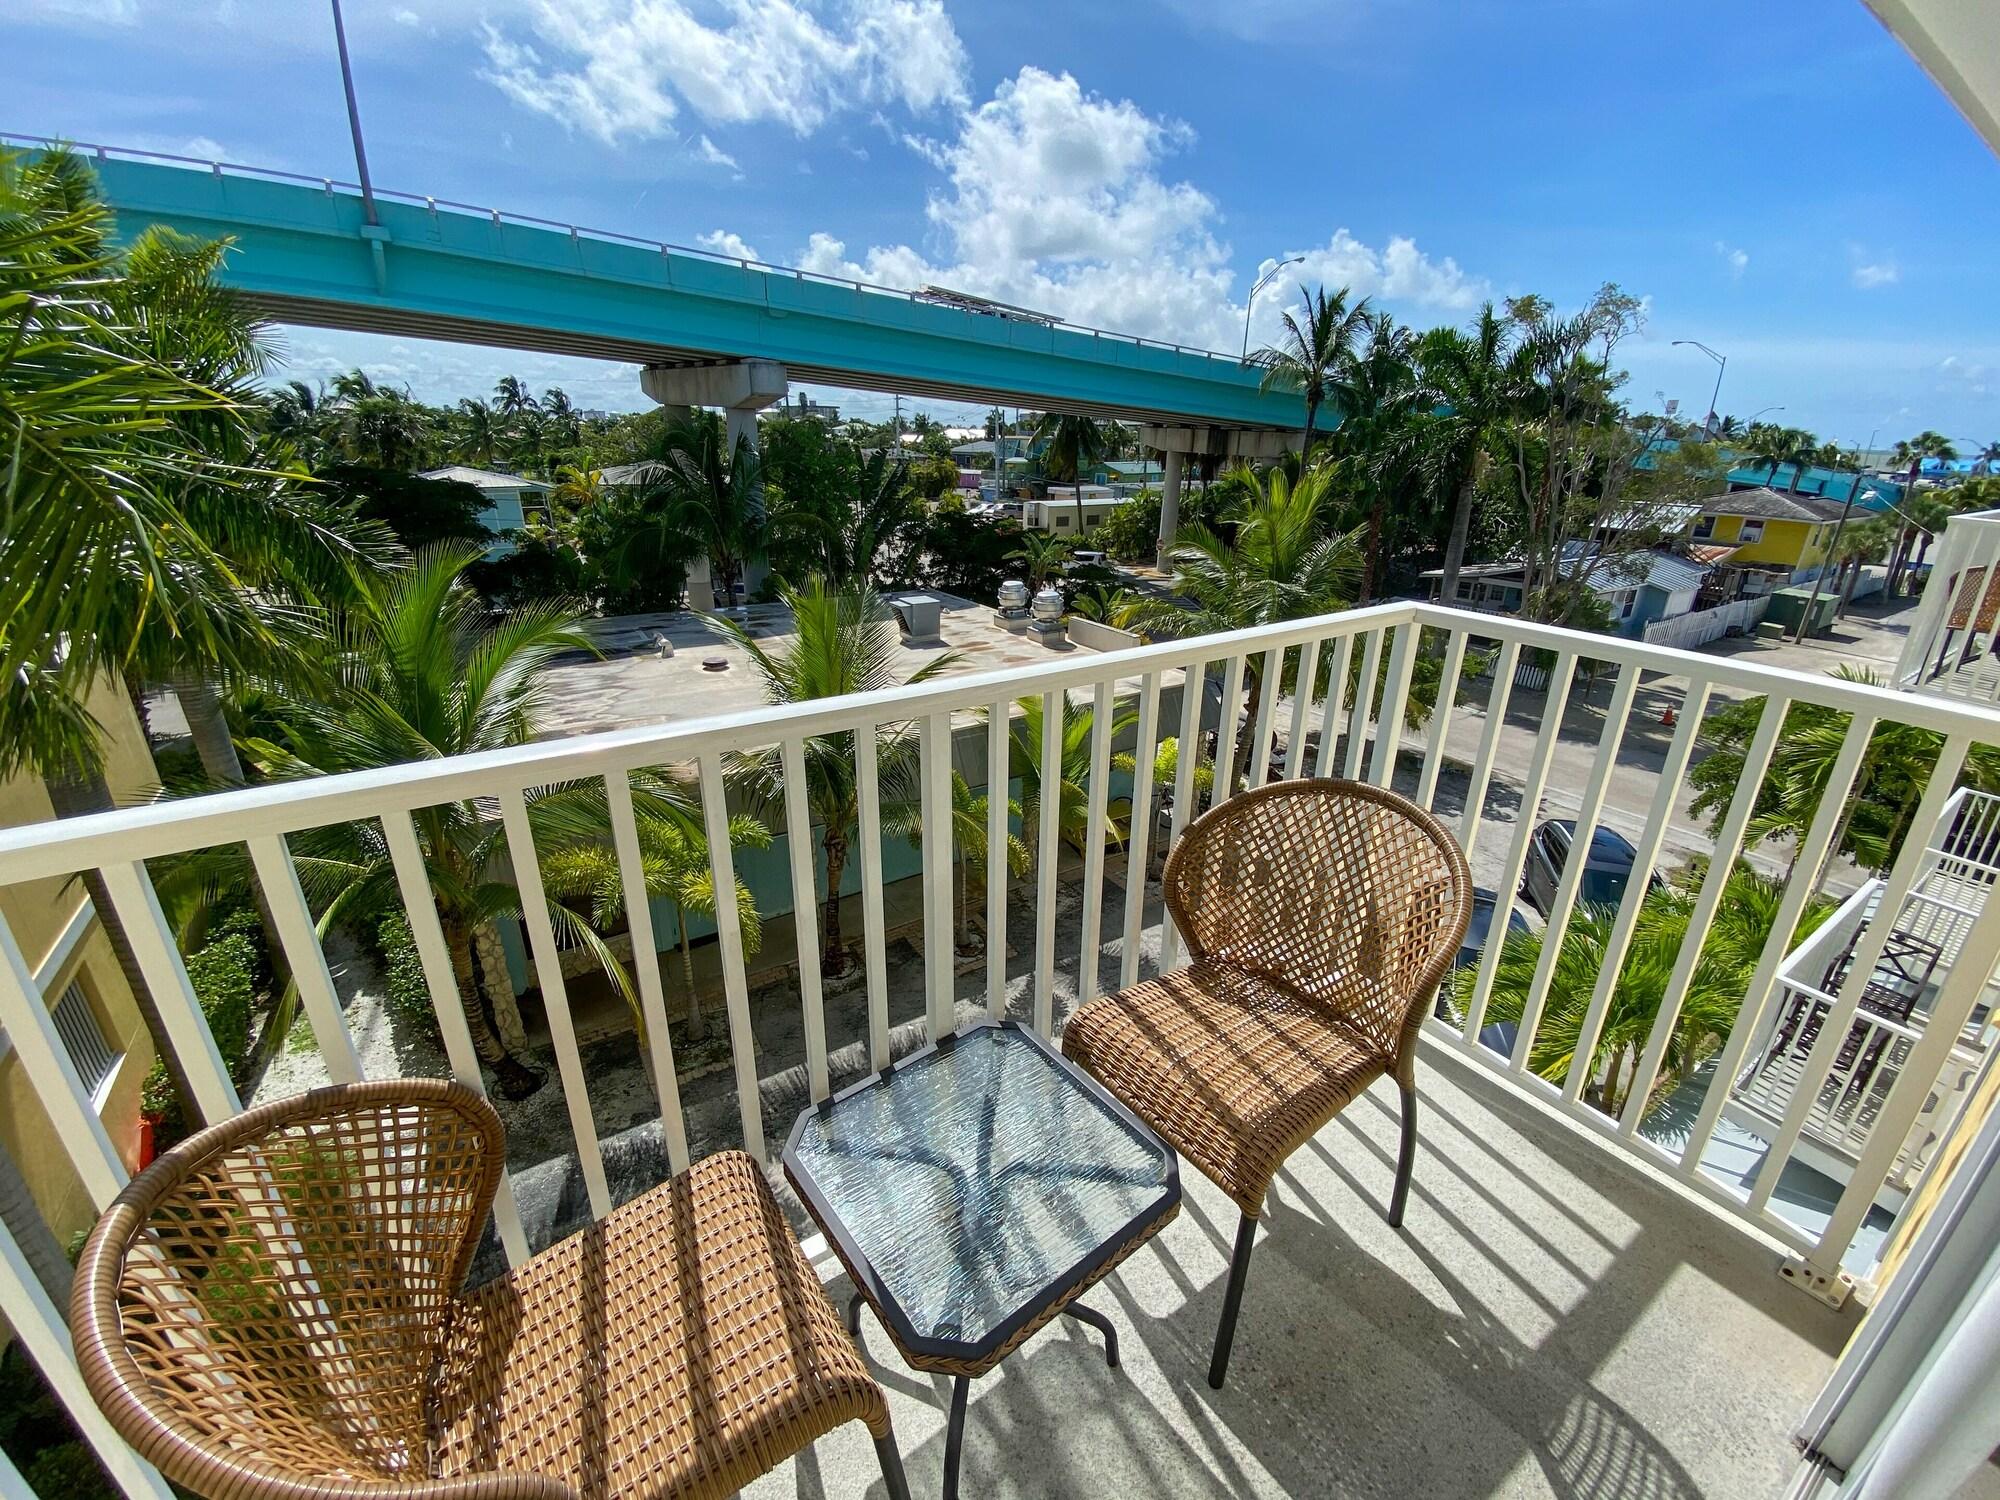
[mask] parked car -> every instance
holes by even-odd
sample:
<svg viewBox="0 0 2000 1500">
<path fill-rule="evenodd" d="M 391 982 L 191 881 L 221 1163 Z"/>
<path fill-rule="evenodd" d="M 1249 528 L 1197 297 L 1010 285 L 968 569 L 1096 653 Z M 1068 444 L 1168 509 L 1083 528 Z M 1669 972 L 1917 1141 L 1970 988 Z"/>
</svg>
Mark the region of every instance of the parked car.
<svg viewBox="0 0 2000 1500">
<path fill-rule="evenodd" d="M 1472 910 L 1465 935 L 1453 961 L 1453 970 L 1471 967 L 1478 962 L 1492 925 L 1498 901 L 1497 894 L 1489 889 L 1475 886 L 1472 893 Z M 1506 934 L 1526 933 L 1532 930 L 1522 913 L 1510 903 L 1506 926 Z"/>
<path fill-rule="evenodd" d="M 1519 894 L 1544 918 L 1550 910 L 1571 853 L 1576 826 L 1573 819 L 1544 819 L 1531 836 Z M 1594 831 L 1577 896 L 1579 903 L 1616 906 L 1624 895 L 1636 858 L 1636 849 L 1623 835 L 1601 823 Z M 1648 877 L 1651 888 L 1663 890 L 1665 883 L 1655 871 Z"/>
</svg>

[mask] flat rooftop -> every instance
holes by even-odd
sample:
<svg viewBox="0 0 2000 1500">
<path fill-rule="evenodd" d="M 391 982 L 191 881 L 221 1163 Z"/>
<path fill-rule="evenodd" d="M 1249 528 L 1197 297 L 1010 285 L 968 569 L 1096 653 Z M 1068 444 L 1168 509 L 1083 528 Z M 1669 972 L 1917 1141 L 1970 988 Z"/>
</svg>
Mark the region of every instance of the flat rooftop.
<svg viewBox="0 0 2000 1500">
<path fill-rule="evenodd" d="M 762 707 L 767 701 L 762 680 L 748 656 L 712 620 L 698 613 L 679 611 L 616 616 L 584 622 L 584 628 L 604 656 L 595 660 L 578 655 L 546 668 L 540 681 L 547 695 L 541 739 L 553 739 L 650 724 L 672 723 Z M 1073 643 L 1054 649 L 1025 634 L 1013 634 L 993 622 L 994 607 L 932 590 L 903 590 L 886 597 L 925 593 L 940 601 L 942 645 L 898 647 L 897 675 L 903 681 L 949 650 L 962 654 L 952 672 L 968 674 L 1047 662 L 1060 655 L 1090 649 Z M 752 604 L 735 613 L 754 638 L 768 646 L 794 634 L 791 613 L 781 604 Z M 664 635 L 675 654 L 662 660 L 656 643 Z M 725 664 L 711 671 L 703 663 L 716 658 Z"/>
</svg>

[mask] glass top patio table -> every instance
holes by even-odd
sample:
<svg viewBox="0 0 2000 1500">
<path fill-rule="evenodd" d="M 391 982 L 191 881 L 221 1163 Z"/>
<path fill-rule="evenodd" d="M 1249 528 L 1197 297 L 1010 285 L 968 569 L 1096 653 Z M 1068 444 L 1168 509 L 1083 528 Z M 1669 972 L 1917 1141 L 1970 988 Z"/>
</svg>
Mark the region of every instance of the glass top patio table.
<svg viewBox="0 0 2000 1500">
<path fill-rule="evenodd" d="M 1096 1083 L 1017 1022 L 970 1026 L 802 1114 L 783 1155 L 787 1174 L 906 1354 L 970 1362 L 994 1353 L 1172 1216 L 1180 1201 L 1176 1154 Z"/>
</svg>

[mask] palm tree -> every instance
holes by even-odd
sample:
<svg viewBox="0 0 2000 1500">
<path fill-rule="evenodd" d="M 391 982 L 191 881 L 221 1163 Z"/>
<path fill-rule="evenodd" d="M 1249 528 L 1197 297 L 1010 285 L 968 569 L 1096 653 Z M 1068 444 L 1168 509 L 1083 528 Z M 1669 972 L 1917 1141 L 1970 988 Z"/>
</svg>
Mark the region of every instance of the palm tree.
<svg viewBox="0 0 2000 1500">
<path fill-rule="evenodd" d="M 595 650 L 571 611 L 554 602 L 527 606 L 496 622 L 462 576 L 483 554 L 475 545 L 443 545 L 420 554 L 413 569 L 376 581 L 366 603 L 339 616 L 332 641 L 344 665 L 340 691 L 287 704 L 278 738 L 245 741 L 262 772 L 270 779 L 301 778 L 472 754 L 528 743 L 541 731 L 548 663 L 565 652 Z M 477 1053 L 512 1099 L 539 1089 L 544 1077 L 508 1049 L 486 1016 L 486 994 L 508 980 L 494 922 L 520 914 L 519 890 L 499 872 L 509 852 L 503 825 L 472 798 L 417 809 L 413 816 L 465 1016 Z M 293 841 L 300 878 L 323 929 L 399 909 L 395 871 L 380 824 L 369 820 L 301 834 Z M 602 784 L 593 780 L 538 789 L 528 794 L 529 818 L 539 856 L 602 841 L 607 825 Z M 626 971 L 595 931 L 571 910 L 552 900 L 548 913 L 559 934 L 592 952 L 638 1014 Z M 662 779 L 635 785 L 635 804 L 645 817 L 692 827 L 695 816 L 682 792 Z"/>
<path fill-rule="evenodd" d="M 1859 581 L 1866 563 L 1883 559 L 1888 553 L 1896 537 L 1897 527 L 1889 518 L 1878 516 L 1850 523 L 1841 534 L 1838 546 L 1830 550 L 1829 561 L 1836 566 L 1836 589 L 1840 601 L 1836 613 L 1846 608 Z"/>
<path fill-rule="evenodd" d="M 1092 838 L 1088 804 L 1089 763 L 1095 723 L 1095 706 L 1071 703 L 1066 693 L 1056 694 L 1061 717 L 1056 788 L 1056 831 L 1059 841 L 1083 852 Z M 1019 806 L 1023 829 L 1028 833 L 1033 859 L 1053 858 L 1055 853 L 1040 848 L 1041 811 L 1048 787 L 1048 770 L 1042 764 L 1043 736 L 1046 723 L 1042 697 L 1018 700 L 1019 719 L 1010 725 L 1010 777 L 1019 780 L 1022 790 Z M 1114 709 L 1109 731 L 1113 738 L 1136 723 L 1136 711 L 1127 706 Z M 1120 843 L 1120 834 L 1106 807 L 1103 823 L 1094 831 L 1098 840 Z M 1134 761 L 1129 754 L 1113 756 L 1113 769 L 1130 770 Z"/>
<path fill-rule="evenodd" d="M 1022 562 L 1030 592 L 1037 591 L 1058 573 L 1070 555 L 1072 543 L 1049 532 L 1030 530 L 1021 532 L 1017 548 L 1008 554 L 1008 560 Z"/>
<path fill-rule="evenodd" d="M 746 437 L 739 439 L 732 454 L 725 455 L 725 439 L 719 424 L 696 420 L 677 431 L 651 485 L 666 500 L 665 523 L 706 547 L 724 598 L 731 601 L 747 566 L 764 555 L 766 532 L 765 488 L 758 456 Z"/>
<path fill-rule="evenodd" d="M 1422 408 L 1423 395 L 1415 379 L 1415 338 L 1384 311 L 1367 319 L 1367 346 L 1353 366 L 1351 406 L 1341 431 L 1347 451 L 1356 458 L 1368 490 L 1364 567 L 1358 599 L 1362 604 L 1371 600 L 1378 579 L 1384 515 L 1391 494 L 1412 464 L 1419 431 L 1412 422 Z"/>
<path fill-rule="evenodd" d="M 601 470 L 565 465 L 557 469 L 549 496 L 551 513 L 559 529 L 566 529 L 578 516 L 599 506 L 605 499 L 603 476 Z"/>
<path fill-rule="evenodd" d="M 0 419 L 0 484 L 12 520 L 0 530 L 0 670 L 10 686 L 0 697 L 0 773 L 41 775 L 59 817 L 111 808 L 99 727 L 83 705 L 93 683 L 130 672 L 163 679 L 201 668 L 242 678 L 269 671 L 304 632 L 299 589 L 339 583 L 344 568 L 371 564 L 369 548 L 290 480 L 262 420 L 256 328 L 213 280 L 222 249 L 158 231 L 143 234 L 123 257 L 109 247 L 109 222 L 86 166 L 70 152 L 51 151 L 30 162 L 0 151 L 0 217 L 7 243 L 0 265 Z M 100 876 L 92 870 L 81 877 L 143 1019 L 191 1117 L 193 1094 Z M 190 701 L 198 748 L 219 780 L 242 779 L 217 705 Z"/>
<path fill-rule="evenodd" d="M 901 537 L 920 514 L 921 507 L 909 482 L 907 462 L 882 448 L 863 460 L 838 499 L 843 513 L 836 528 L 827 532 L 827 576 L 837 584 L 850 581 L 876 584 L 884 552 Z M 793 511 L 802 524 L 806 518 Z"/>
<path fill-rule="evenodd" d="M 1280 344 L 1259 350 L 1251 359 L 1264 369 L 1260 390 L 1283 389 L 1299 392 L 1305 400 L 1306 414 L 1300 451 L 1302 462 L 1309 462 L 1318 415 L 1323 406 L 1331 406 L 1337 418 L 1345 417 L 1352 395 L 1351 381 L 1356 349 L 1368 315 L 1368 298 L 1348 306 L 1349 289 L 1343 286 L 1330 297 L 1321 289 L 1302 289 L 1303 318 L 1288 309 L 1282 316 L 1283 336 Z"/>
<path fill-rule="evenodd" d="M 540 404 L 541 410 L 547 423 L 550 437 L 558 447 L 567 448 L 576 446 L 581 437 L 581 419 L 570 397 L 560 387 L 551 387 L 545 391 Z"/>
<path fill-rule="evenodd" d="M 1774 483 L 1777 472 L 1782 467 L 1793 466 L 1794 472 L 1786 491 L 1795 494 L 1806 469 L 1814 460 L 1816 441 L 1813 435 L 1799 429 L 1767 424 L 1754 424 L 1745 436 L 1743 455 L 1746 467 L 1764 470 L 1766 485 Z"/>
<path fill-rule="evenodd" d="M 1241 630 L 1331 612 L 1349 605 L 1360 560 L 1358 532 L 1328 533 L 1324 525 L 1338 469 L 1324 463 L 1291 482 L 1281 467 L 1260 478 L 1243 468 L 1229 477 L 1242 496 L 1223 517 L 1235 534 L 1231 542 L 1201 524 L 1184 533 L 1173 555 L 1175 598 L 1150 598 L 1140 601 L 1124 616 L 1128 627 L 1152 637 L 1183 638 Z M 1245 709 L 1254 723 L 1264 693 L 1282 691 L 1282 684 L 1265 683 L 1261 655 L 1252 655 L 1246 663 L 1251 685 Z M 1246 736 L 1226 784 L 1234 787 L 1250 752 Z"/>
<path fill-rule="evenodd" d="M 339 428 L 341 448 L 351 461 L 400 472 L 416 469 L 432 449 L 434 435 L 429 413 L 405 392 L 374 385 L 365 392 L 342 396 L 339 402 Z"/>
<path fill-rule="evenodd" d="M 269 393 L 267 426 L 272 435 L 289 443 L 314 468 L 326 458 L 333 423 L 333 409 L 324 389 L 293 378 Z"/>
<path fill-rule="evenodd" d="M 1077 485 L 1076 502 L 1077 535 L 1082 536 L 1084 514 L 1080 483 L 1081 471 L 1102 457 L 1110 440 L 1104 425 L 1087 416 L 1071 413 L 1044 412 L 1035 427 L 1034 440 L 1041 445 L 1044 471 L 1051 480 Z"/>
<path fill-rule="evenodd" d="M 687 916 L 691 912 L 714 919 L 718 913 L 710 847 L 704 832 L 682 822 L 648 818 L 637 825 L 644 885 L 649 897 L 673 903 L 682 967 L 688 1038 L 697 1042 L 707 1039 L 710 1025 L 696 985 Z M 544 881 L 550 896 L 589 900 L 591 923 L 602 933 L 625 919 L 623 875 L 615 851 L 601 844 L 581 844 L 554 853 L 542 862 Z M 753 891 L 739 876 L 736 881 L 736 912 L 745 953 L 754 954 L 761 948 L 762 926 Z M 753 815 L 739 814 L 728 819 L 728 838 L 732 850 L 768 848 L 772 839 L 769 828 Z M 634 964 L 657 960 L 657 956 L 635 953 Z"/>
<path fill-rule="evenodd" d="M 991 806 L 989 792 L 974 792 L 964 775 L 955 769 L 951 773 L 951 800 L 949 812 L 953 858 L 957 868 L 957 949 L 962 953 L 973 952 L 970 922 L 969 876 L 972 869 L 984 869 L 989 854 L 988 821 Z M 1003 860 L 1010 875 L 1018 877 L 1026 871 L 1031 860 L 1027 843 L 1009 831 Z M 902 829 L 920 848 L 923 834 L 920 815 L 913 826 Z M 1021 819 L 1021 805 L 1009 799 L 1007 806 L 1010 819 Z"/>
<path fill-rule="evenodd" d="M 716 623 L 749 658 L 763 682 L 769 703 L 781 705 L 886 689 L 898 684 L 899 637 L 887 608 L 873 590 L 858 582 L 836 589 L 815 578 L 801 588 L 780 591 L 793 620 L 793 635 L 773 644 L 754 637 L 739 622 L 723 617 Z M 806 739 L 803 758 L 809 816 L 819 827 L 826 872 L 821 939 L 823 971 L 832 977 L 846 973 L 849 962 L 841 931 L 840 887 L 860 816 L 854 734 L 845 732 Z M 884 826 L 910 826 L 915 802 L 915 741 L 910 725 L 893 725 L 877 730 L 876 753 Z M 747 757 L 732 767 L 733 779 L 766 807 L 782 802 L 784 787 L 779 752 L 774 748 Z M 957 665 L 962 655 L 954 651 L 930 658 L 904 681 L 916 684 Z M 787 829 L 788 838 L 809 838 L 811 829 Z"/>
<path fill-rule="evenodd" d="M 1785 893 L 1785 883 L 1741 865 L 1732 871 L 1669 1037 L 1654 1099 L 1669 1095 L 1727 1040 Z M 1625 1107 L 1639 1059 L 1655 1028 L 1668 981 L 1686 939 L 1698 883 L 1684 878 L 1663 890 L 1647 892 L 1596 1043 L 1586 1061 L 1585 1099 L 1605 1113 L 1617 1117 Z M 1607 955 L 1616 907 L 1585 904 L 1577 908 L 1564 935 L 1529 1054 L 1529 1067 L 1548 1083 L 1563 1085 L 1576 1065 L 1582 1025 Z M 1485 1017 L 1488 1023 L 1520 1023 L 1541 958 L 1542 932 L 1519 932 L 1505 936 Z M 1793 942 L 1807 936 L 1830 912 L 1832 903 L 1815 898 L 1802 915 Z M 1453 978 L 1453 1002 L 1462 1006 L 1469 994 L 1474 969 L 1460 969 Z"/>
<path fill-rule="evenodd" d="M 477 466 L 490 466 L 494 461 L 506 431 L 501 414 L 485 401 L 474 397 L 467 397 L 459 400 L 457 429 L 452 446 L 453 455 L 464 462 Z"/>
<path fill-rule="evenodd" d="M 1429 332 L 1418 342 L 1417 359 L 1427 391 L 1436 408 L 1429 422 L 1424 449 L 1427 464 L 1439 490 L 1453 495 L 1452 521 L 1444 557 L 1441 598 L 1454 600 L 1468 539 L 1474 500 L 1487 463 L 1488 443 L 1495 425 L 1509 409 L 1513 398 L 1510 357 L 1514 325 L 1499 316 L 1489 300 L 1468 332 L 1443 327 Z"/>
<path fill-rule="evenodd" d="M 521 380 L 510 374 L 500 378 L 495 387 L 495 401 L 501 413 L 509 419 L 517 418 L 524 412 L 540 409 L 539 404 Z"/>
</svg>

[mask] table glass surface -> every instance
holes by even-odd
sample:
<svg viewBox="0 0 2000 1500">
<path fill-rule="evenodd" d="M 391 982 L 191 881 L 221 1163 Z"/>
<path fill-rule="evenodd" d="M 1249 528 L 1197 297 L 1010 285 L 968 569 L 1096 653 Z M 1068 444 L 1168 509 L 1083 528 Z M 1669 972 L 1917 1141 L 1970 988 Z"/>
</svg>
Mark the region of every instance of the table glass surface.
<svg viewBox="0 0 2000 1500">
<path fill-rule="evenodd" d="M 1051 1286 L 1094 1264 L 1149 1209 L 1166 1210 L 1169 1157 L 1165 1146 L 1112 1111 L 1063 1064 L 1015 1030 L 990 1026 L 962 1032 L 950 1046 L 917 1056 L 863 1089 L 805 1117 L 790 1154 L 793 1167 L 809 1179 L 921 1338 L 976 1344 Z"/>
</svg>

